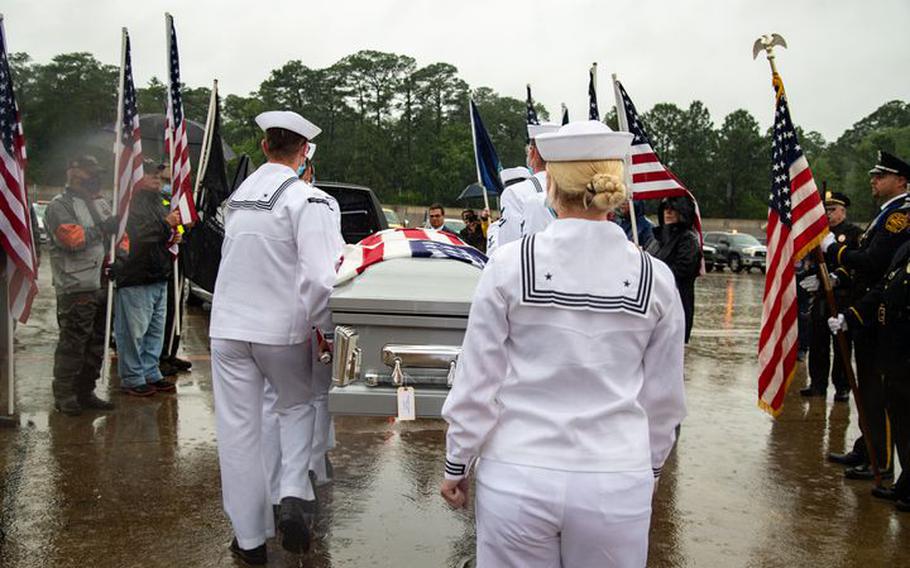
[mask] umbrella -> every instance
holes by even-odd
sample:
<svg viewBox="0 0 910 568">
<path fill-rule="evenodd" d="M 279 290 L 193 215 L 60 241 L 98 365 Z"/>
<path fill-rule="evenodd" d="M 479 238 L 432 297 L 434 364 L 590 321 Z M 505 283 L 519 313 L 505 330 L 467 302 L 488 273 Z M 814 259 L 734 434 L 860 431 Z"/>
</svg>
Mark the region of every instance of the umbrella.
<svg viewBox="0 0 910 568">
<path fill-rule="evenodd" d="M 144 156 L 160 159 L 164 158 L 164 137 L 166 114 L 141 114 L 140 119 L 140 129 L 142 137 L 143 151 Z M 198 122 L 187 119 L 187 136 L 189 145 L 191 165 L 195 168 L 199 161 L 204 130 L 204 125 Z M 115 124 L 112 123 L 104 127 L 95 135 L 91 137 L 90 143 L 95 146 L 110 151 L 113 147 Z M 225 160 L 230 161 L 236 157 L 235 153 L 222 139 L 222 144 Z"/>
<path fill-rule="evenodd" d="M 459 196 L 457 200 L 464 200 L 472 198 L 483 198 L 483 189 L 481 185 L 475 182 L 467 186 Z M 487 195 L 491 197 L 499 196 L 499 194 L 495 189 L 489 188 L 487 190 Z"/>
</svg>

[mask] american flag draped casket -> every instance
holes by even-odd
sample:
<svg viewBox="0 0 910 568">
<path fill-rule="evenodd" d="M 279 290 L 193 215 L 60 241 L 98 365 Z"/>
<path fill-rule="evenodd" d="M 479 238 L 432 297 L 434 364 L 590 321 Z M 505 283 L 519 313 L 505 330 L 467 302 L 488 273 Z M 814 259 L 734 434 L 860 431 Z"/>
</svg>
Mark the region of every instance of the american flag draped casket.
<svg viewBox="0 0 910 568">
<path fill-rule="evenodd" d="M 335 289 L 330 304 L 336 329 L 333 359 L 333 387 L 328 401 L 333 414 L 393 416 L 397 414 L 397 390 L 401 385 L 415 388 L 416 412 L 418 417 L 438 417 L 453 376 L 465 331 L 471 300 L 487 257 L 451 234 L 428 229 L 394 229 L 375 233 L 356 244 L 346 246 Z"/>
</svg>

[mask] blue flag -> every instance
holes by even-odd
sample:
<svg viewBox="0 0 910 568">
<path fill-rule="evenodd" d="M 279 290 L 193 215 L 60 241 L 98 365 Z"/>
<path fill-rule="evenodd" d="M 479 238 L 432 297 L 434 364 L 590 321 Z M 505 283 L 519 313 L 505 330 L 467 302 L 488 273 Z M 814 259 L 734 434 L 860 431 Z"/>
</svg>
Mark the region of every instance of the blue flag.
<svg viewBox="0 0 910 568">
<path fill-rule="evenodd" d="M 589 101 L 589 120 L 599 121 L 600 118 L 597 100 L 596 87 L 596 62 L 589 71 L 589 83 L 588 87 Z"/>
<path fill-rule="evenodd" d="M 526 103 L 527 107 L 527 125 L 538 125 L 540 124 L 533 101 L 531 94 L 531 88 L 529 83 L 527 86 L 527 99 Z"/>
<path fill-rule="evenodd" d="M 504 190 L 499 174 L 502 168 L 501 164 L 494 146 L 483 124 L 476 105 L 472 98 L 470 102 L 471 112 L 472 128 L 474 139 L 475 157 L 478 174 L 478 182 L 482 184 L 491 195 L 499 195 Z"/>
</svg>

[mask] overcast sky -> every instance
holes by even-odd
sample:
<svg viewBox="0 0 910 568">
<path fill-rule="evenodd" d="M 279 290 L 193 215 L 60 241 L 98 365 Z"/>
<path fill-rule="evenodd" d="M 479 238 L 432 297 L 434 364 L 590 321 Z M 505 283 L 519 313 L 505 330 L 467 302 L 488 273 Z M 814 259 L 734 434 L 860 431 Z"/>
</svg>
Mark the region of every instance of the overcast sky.
<svg viewBox="0 0 910 568">
<path fill-rule="evenodd" d="M 665 100 L 686 107 L 694 98 L 705 102 L 717 126 L 732 109 L 747 108 L 765 128 L 770 124 L 772 99 L 768 66 L 763 56 L 753 62 L 751 51 L 754 40 L 763 33 L 778 32 L 786 38 L 790 49 L 779 50 L 778 63 L 790 96 L 792 117 L 803 129 L 820 131 L 829 141 L 887 100 L 910 100 L 910 0 L 729 0 L 632 1 L 595 0 L 360 0 L 167 1 L 163 0 L 3 0 L 9 51 L 25 51 L 41 63 L 62 52 L 88 51 L 106 63 L 119 63 L 120 27 L 130 28 L 136 83 L 145 84 L 152 75 L 165 75 L 165 10 L 175 16 L 181 59 L 182 81 L 192 86 L 209 85 L 217 77 L 222 93 L 249 94 L 275 68 L 294 58 L 318 69 L 362 48 L 411 55 L 420 66 L 440 61 L 454 64 L 471 87 L 489 86 L 501 94 L 523 99 L 525 83 L 531 83 L 535 98 L 557 117 L 561 101 L 567 104 L 573 120 L 587 114 L 587 69 L 594 60 L 599 63 L 599 97 L 602 114 L 614 104 L 609 75 L 616 72 L 640 111 Z"/>
</svg>

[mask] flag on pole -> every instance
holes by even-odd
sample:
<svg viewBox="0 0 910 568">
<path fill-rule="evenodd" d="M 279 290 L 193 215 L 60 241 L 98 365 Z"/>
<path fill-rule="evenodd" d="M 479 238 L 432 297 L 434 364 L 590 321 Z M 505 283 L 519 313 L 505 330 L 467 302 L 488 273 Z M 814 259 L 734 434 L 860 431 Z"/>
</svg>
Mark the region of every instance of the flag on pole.
<svg viewBox="0 0 910 568">
<path fill-rule="evenodd" d="M 115 242 L 120 243 L 125 234 L 131 200 L 144 175 L 139 116 L 137 108 L 136 91 L 132 76 L 130 38 L 124 28 L 124 47 L 121 92 L 120 100 L 122 107 L 118 110 L 121 116 L 115 150 L 119 154 L 117 178 L 117 188 L 114 207 L 119 220 L 119 224 Z"/>
<path fill-rule="evenodd" d="M 527 86 L 527 98 L 526 102 L 527 106 L 527 124 L 532 125 L 539 125 L 540 123 L 536 111 L 534 107 L 533 101 L 531 93 L 531 87 L 529 83 Z"/>
<path fill-rule="evenodd" d="M 472 129 L 474 135 L 475 159 L 479 183 L 488 190 L 501 194 L 504 189 L 499 174 L 502 168 L 498 155 L 480 116 L 476 105 L 472 98 L 470 102 Z"/>
<path fill-rule="evenodd" d="M 15 98 L 7 51 L 4 26 L 0 15 L 0 142 L 0 241 L 7 256 L 6 271 L 10 316 L 24 324 L 28 319 L 33 300 L 38 291 L 37 280 L 37 260 L 31 224 L 31 216 L 25 182 L 26 152 L 24 134 Z"/>
<path fill-rule="evenodd" d="M 665 197 L 686 196 L 693 200 L 695 208 L 694 227 L 702 240 L 702 233 L 700 211 L 697 200 L 669 168 L 663 165 L 658 155 L 651 145 L 649 137 L 632 101 L 620 82 L 614 79 L 618 120 L 621 128 L 633 134 L 630 169 L 632 194 L 634 200 L 660 199 Z"/>
<path fill-rule="evenodd" d="M 567 107 L 565 103 L 561 103 L 561 111 L 562 109 L 561 125 L 565 125 L 569 123 L 569 115 Z"/>
<path fill-rule="evenodd" d="M 166 18 L 168 38 L 168 86 L 165 133 L 165 151 L 169 153 L 172 179 L 172 191 L 171 210 L 179 210 L 181 223 L 189 223 L 198 221 L 191 182 L 191 167 L 190 163 L 186 121 L 182 102 L 178 51 L 176 33 L 172 16 L 167 13 Z"/>
<path fill-rule="evenodd" d="M 773 76 L 773 84 L 776 94 L 776 104 L 772 148 L 772 185 L 769 200 L 767 230 L 767 265 L 759 342 L 759 407 L 775 416 L 781 411 L 785 394 L 795 372 L 798 344 L 796 287 L 794 265 L 816 247 L 828 232 L 828 224 L 823 205 L 806 158 L 799 144 L 780 76 L 775 72 Z"/>
<path fill-rule="evenodd" d="M 595 61 L 589 71 L 589 83 L 588 87 L 589 101 L 589 120 L 594 120 L 599 121 L 600 117 L 597 100 L 596 85 L 596 75 L 597 65 Z"/>
</svg>

